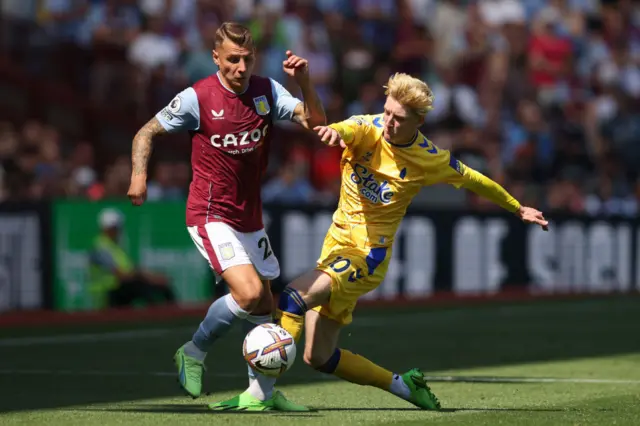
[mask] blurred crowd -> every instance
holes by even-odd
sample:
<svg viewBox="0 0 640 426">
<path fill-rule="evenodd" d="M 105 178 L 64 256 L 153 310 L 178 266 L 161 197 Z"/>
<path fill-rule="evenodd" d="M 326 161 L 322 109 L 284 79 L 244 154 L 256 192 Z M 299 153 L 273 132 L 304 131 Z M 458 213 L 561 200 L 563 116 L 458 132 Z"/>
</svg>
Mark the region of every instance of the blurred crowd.
<svg viewBox="0 0 640 426">
<path fill-rule="evenodd" d="M 128 114 L 143 123 L 164 106 L 176 93 L 197 80 L 217 71 L 210 57 L 215 30 L 225 19 L 244 22 L 251 28 L 260 53 L 255 72 L 279 80 L 297 96 L 296 86 L 284 76 L 281 66 L 286 48 L 309 60 L 312 79 L 324 103 L 330 121 L 339 121 L 352 115 L 381 112 L 384 99 L 382 86 L 392 72 L 401 71 L 423 78 L 435 92 L 435 108 L 427 117 L 423 132 L 438 145 L 451 150 L 463 162 L 505 185 L 520 200 L 547 210 L 601 215 L 636 215 L 640 195 L 640 2 L 623 0 L 3 0 L 2 50 L 24 66 L 25 74 L 59 80 L 95 103 Z M 95 154 L 97 141 L 70 140 L 49 123 L 31 119 L 23 123 L 0 123 L 1 199 L 16 197 L 79 196 L 94 199 L 124 196 L 128 185 L 130 162 L 126 151 L 131 140 L 123 141 L 120 155 L 106 165 Z M 283 126 L 263 190 L 264 202 L 334 204 L 339 190 L 339 151 L 322 147 L 312 136 Z M 151 199 L 178 199 L 186 195 L 190 171 L 187 156 L 162 158 L 154 162 L 149 193 Z M 416 203 L 487 210 L 497 208 L 471 195 L 452 190 L 424 189 Z"/>
</svg>

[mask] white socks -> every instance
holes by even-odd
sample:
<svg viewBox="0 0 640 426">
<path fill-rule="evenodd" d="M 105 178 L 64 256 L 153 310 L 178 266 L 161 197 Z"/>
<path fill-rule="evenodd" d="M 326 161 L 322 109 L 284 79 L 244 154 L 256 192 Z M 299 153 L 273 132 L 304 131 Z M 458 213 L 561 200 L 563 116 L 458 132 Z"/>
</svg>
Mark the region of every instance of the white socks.
<svg viewBox="0 0 640 426">
<path fill-rule="evenodd" d="M 276 378 L 267 377 L 252 369 L 248 365 L 249 373 L 249 386 L 246 391 L 247 392 L 257 399 L 263 401 L 270 399 L 273 394 Z M 257 325 L 272 322 L 272 319 L 271 315 L 263 315 L 261 316 L 249 315 L 245 318 L 250 324 L 246 324 L 251 328 Z"/>
<path fill-rule="evenodd" d="M 263 315 L 257 316 L 249 314 L 240 307 L 230 294 L 227 294 L 222 301 L 212 304 L 203 322 L 194 336 L 194 340 L 199 337 L 203 344 L 208 342 L 212 333 L 217 333 L 223 326 L 230 327 L 234 317 L 245 320 L 245 333 L 257 325 L 272 322 L 273 320 L 271 315 Z M 253 370 L 248 365 L 249 375 L 249 386 L 246 391 L 256 398 L 262 401 L 271 399 L 277 378 L 267 377 Z M 184 346 L 184 351 L 186 355 L 194 358 L 199 361 L 204 362 L 207 353 L 199 348 L 193 340 L 188 342 Z"/>
<path fill-rule="evenodd" d="M 389 391 L 395 395 L 406 400 L 409 400 L 411 395 L 411 391 L 402 378 L 398 374 L 393 374 L 393 377 Z"/>
<path fill-rule="evenodd" d="M 274 388 L 276 382 L 276 378 L 270 377 L 265 376 L 256 372 L 255 373 L 255 377 L 250 379 L 250 384 L 246 391 L 247 392 L 257 399 L 263 401 L 270 399 L 272 397 Z"/>
<path fill-rule="evenodd" d="M 204 362 L 207 352 L 205 352 L 200 349 L 191 341 L 188 341 L 184 346 L 184 350 L 185 354 L 198 360 L 202 362 Z"/>
</svg>

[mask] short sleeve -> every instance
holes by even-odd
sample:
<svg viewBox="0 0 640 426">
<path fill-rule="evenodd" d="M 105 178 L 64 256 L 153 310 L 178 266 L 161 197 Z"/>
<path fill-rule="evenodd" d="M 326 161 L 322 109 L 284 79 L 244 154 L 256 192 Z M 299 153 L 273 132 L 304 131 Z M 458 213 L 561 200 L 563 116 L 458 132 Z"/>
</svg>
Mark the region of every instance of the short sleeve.
<svg viewBox="0 0 640 426">
<path fill-rule="evenodd" d="M 191 86 L 176 95 L 168 105 L 156 114 L 156 117 L 164 129 L 169 133 L 183 131 L 198 130 L 200 123 L 200 117 L 198 99 L 195 91 Z"/>
<path fill-rule="evenodd" d="M 272 90 L 272 94 L 275 106 L 273 112 L 273 119 L 276 121 L 287 120 L 291 120 L 295 107 L 302 101 L 289 93 L 281 84 L 270 78 Z"/>
<path fill-rule="evenodd" d="M 343 121 L 329 125 L 329 127 L 337 131 L 347 146 L 347 147 L 352 148 L 360 144 L 363 139 L 368 135 L 372 128 L 372 124 L 367 120 L 371 117 L 367 116 L 355 115 Z M 380 118 L 377 116 L 374 120 L 374 125 L 379 122 Z"/>
</svg>

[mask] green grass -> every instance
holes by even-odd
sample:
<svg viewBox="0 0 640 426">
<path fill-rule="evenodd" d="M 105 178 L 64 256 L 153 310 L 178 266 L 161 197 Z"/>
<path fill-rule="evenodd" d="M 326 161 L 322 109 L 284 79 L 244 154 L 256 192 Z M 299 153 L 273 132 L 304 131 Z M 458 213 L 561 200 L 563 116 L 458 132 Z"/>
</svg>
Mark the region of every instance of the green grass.
<svg viewBox="0 0 640 426">
<path fill-rule="evenodd" d="M 317 408 L 317 412 L 306 414 L 268 413 L 209 413 L 203 404 L 232 396 L 246 386 L 245 367 L 240 354 L 242 334 L 237 330 L 220 342 L 209 356 L 205 387 L 212 394 L 195 401 L 182 396 L 173 376 L 171 357 L 178 346 L 187 340 L 199 321 L 183 319 L 131 324 L 94 325 L 0 330 L 0 424 L 94 425 L 127 424 L 145 425 L 174 424 L 185 420 L 191 424 L 266 425 L 308 424 L 499 425 L 640 425 L 640 298 L 610 298 L 597 300 L 496 304 L 462 308 L 358 309 L 353 325 L 345 330 L 340 343 L 399 373 L 417 365 L 433 378 L 430 385 L 443 404 L 443 412 L 423 412 L 387 393 L 335 380 L 309 369 L 299 360 L 280 382 L 280 388 L 294 401 Z M 49 342 L 23 339 L 43 336 L 57 337 Z M 575 381 L 530 380 L 538 378 L 571 379 Z"/>
</svg>

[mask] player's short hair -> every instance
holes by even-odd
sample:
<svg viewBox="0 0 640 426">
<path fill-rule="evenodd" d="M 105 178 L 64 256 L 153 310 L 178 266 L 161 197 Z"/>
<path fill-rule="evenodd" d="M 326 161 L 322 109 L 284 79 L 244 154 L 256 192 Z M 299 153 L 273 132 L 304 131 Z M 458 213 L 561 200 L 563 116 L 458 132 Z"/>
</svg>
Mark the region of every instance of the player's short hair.
<svg viewBox="0 0 640 426">
<path fill-rule="evenodd" d="M 389 78 L 387 85 L 384 86 L 385 90 L 385 95 L 391 96 L 401 104 L 408 108 L 416 114 L 422 116 L 426 115 L 429 111 L 433 109 L 434 95 L 427 83 L 404 73 L 396 73 Z"/>
<path fill-rule="evenodd" d="M 215 36 L 215 47 L 219 47 L 225 40 L 229 40 L 235 44 L 253 50 L 254 44 L 251 32 L 247 27 L 239 23 L 233 22 L 224 22 L 217 30 Z"/>
</svg>

